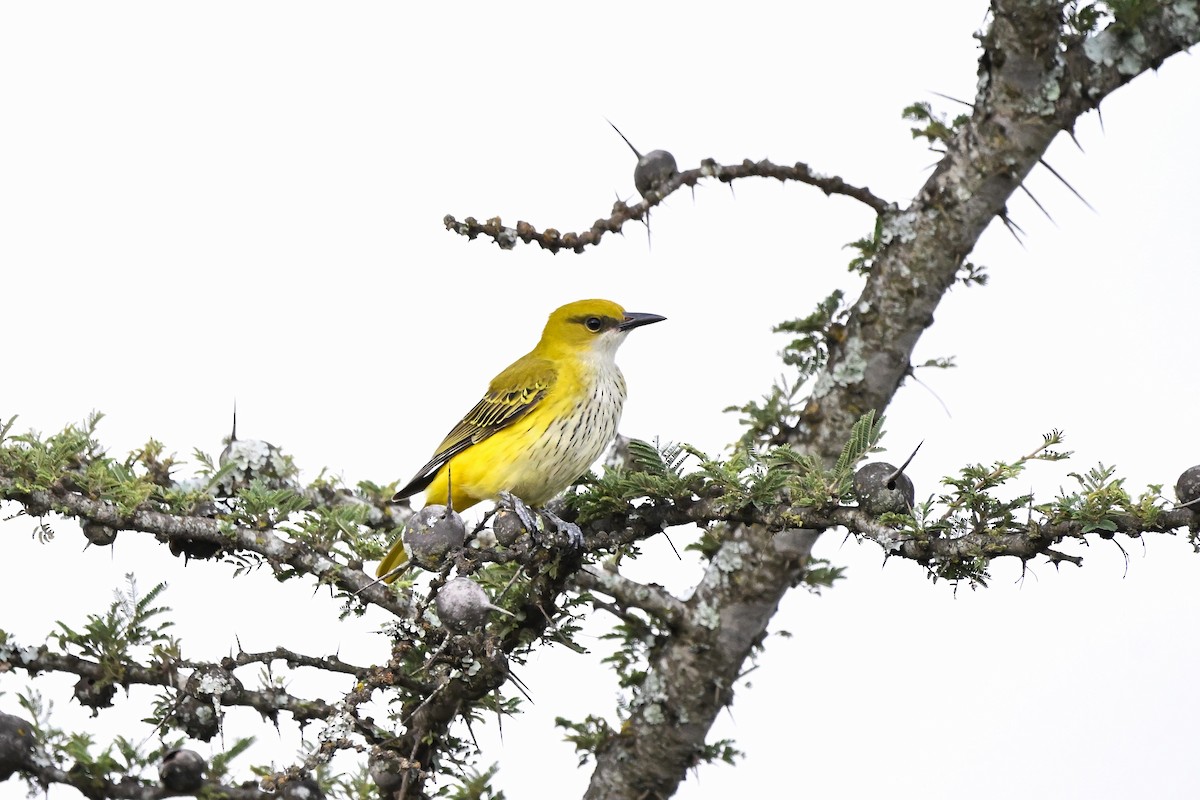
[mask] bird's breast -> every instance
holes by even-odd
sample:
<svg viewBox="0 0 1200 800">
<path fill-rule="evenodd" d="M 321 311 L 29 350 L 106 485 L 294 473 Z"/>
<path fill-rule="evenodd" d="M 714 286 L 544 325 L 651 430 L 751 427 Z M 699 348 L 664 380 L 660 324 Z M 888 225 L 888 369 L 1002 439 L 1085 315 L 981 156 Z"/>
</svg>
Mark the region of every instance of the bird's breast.
<svg viewBox="0 0 1200 800">
<path fill-rule="evenodd" d="M 600 456 L 615 437 L 626 394 L 625 380 L 615 366 L 610 369 L 587 371 L 577 376 L 569 375 L 556 387 L 564 390 L 551 399 L 544 418 L 546 428 L 532 442 L 520 459 L 512 490 L 519 497 L 534 504 L 545 503 L 585 473 Z"/>
</svg>

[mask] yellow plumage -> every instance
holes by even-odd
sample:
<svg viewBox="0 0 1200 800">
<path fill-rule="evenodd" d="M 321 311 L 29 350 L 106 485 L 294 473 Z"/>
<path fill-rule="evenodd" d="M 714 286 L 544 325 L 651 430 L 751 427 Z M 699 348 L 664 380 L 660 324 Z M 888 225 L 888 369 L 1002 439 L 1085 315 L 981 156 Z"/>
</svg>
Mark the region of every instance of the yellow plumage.
<svg viewBox="0 0 1200 800">
<path fill-rule="evenodd" d="M 582 475 L 614 439 L 626 394 L 625 380 L 615 363 L 615 352 L 630 329 L 664 319 L 658 315 L 629 313 L 612 301 L 593 299 L 573 302 L 552 312 L 536 347 L 496 376 L 484 396 L 447 435 L 432 458 L 393 499 L 400 500 L 424 489 L 429 503 L 450 504 L 457 512 L 507 491 L 533 506 L 543 505 Z M 376 574 L 383 576 L 407 560 L 402 543 L 398 539 L 380 565 Z"/>
</svg>

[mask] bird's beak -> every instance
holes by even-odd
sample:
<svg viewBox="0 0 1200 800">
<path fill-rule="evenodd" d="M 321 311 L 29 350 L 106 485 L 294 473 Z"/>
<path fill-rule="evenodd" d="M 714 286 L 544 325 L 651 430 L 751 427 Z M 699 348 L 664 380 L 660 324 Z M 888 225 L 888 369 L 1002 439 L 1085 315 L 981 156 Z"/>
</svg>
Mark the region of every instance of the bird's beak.
<svg viewBox="0 0 1200 800">
<path fill-rule="evenodd" d="M 655 314 L 631 312 L 626 312 L 623 321 L 618 325 L 618 329 L 622 331 L 627 331 L 637 327 L 654 323 L 665 320 L 664 316 Z"/>
</svg>

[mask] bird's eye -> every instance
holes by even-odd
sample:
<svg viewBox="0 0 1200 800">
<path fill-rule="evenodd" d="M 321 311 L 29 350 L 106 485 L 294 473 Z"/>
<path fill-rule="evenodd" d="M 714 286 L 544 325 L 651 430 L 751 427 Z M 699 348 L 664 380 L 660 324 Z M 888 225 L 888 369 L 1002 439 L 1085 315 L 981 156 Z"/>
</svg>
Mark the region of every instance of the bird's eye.
<svg viewBox="0 0 1200 800">
<path fill-rule="evenodd" d="M 585 325 L 589 331 L 598 332 L 602 326 L 602 322 L 600 318 L 596 317 L 590 317 L 585 320 Z"/>
</svg>

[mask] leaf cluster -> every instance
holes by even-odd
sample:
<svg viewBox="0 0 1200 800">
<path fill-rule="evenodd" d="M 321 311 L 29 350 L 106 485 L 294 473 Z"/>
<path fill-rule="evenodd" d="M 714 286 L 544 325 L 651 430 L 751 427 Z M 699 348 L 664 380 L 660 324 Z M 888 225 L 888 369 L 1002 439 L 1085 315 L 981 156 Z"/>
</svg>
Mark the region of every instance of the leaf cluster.
<svg viewBox="0 0 1200 800">
<path fill-rule="evenodd" d="M 103 615 L 89 614 L 83 628 L 77 631 L 59 620 L 57 633 L 51 634 L 50 640 L 56 643 L 64 653 L 73 653 L 93 660 L 101 666 L 102 674 L 99 684 L 123 684 L 126 666 L 136 659 L 132 651 L 136 647 L 149 648 L 153 655 L 161 659 L 177 658 L 179 654 L 179 641 L 167 633 L 174 623 L 159 617 L 170 611 L 169 607 L 152 605 L 166 588 L 166 583 L 159 583 L 144 595 L 139 596 L 134 575 L 126 574 L 127 588 L 117 592 L 107 611 Z"/>
<path fill-rule="evenodd" d="M 112 503 L 123 517 L 145 509 L 180 516 L 203 516 L 233 526 L 276 531 L 320 551 L 359 561 L 378 559 L 398 533 L 390 500 L 395 486 L 362 481 L 353 489 L 323 472 L 306 487 L 294 481 L 297 472 L 291 458 L 266 442 L 238 441 L 232 455 L 223 454 L 220 464 L 198 449 L 194 454 L 197 478 L 177 479 L 171 474 L 180 464 L 164 453 L 164 445 L 154 439 L 122 460 L 109 457 L 93 435 L 102 415 L 94 412 L 80 425 L 69 425 L 60 432 L 45 437 L 33 431 L 22 435 L 10 436 L 15 417 L 0 426 L 0 473 L 6 480 L 0 499 L 21 499 L 35 517 L 54 509 L 29 507 L 27 499 L 34 492 L 76 491 L 93 500 Z M 232 557 L 241 572 L 262 562 L 259 557 L 245 553 Z M 41 519 L 34 534 L 44 541 L 53 537 L 54 531 Z M 182 552 L 191 557 L 212 557 L 195 553 L 185 547 Z M 283 579 L 293 574 L 285 570 L 276 573 Z"/>
<path fill-rule="evenodd" d="M 1118 516 L 1133 517 L 1139 525 L 1152 526 L 1159 518 L 1167 501 L 1161 494 L 1162 485 L 1153 485 L 1135 500 L 1124 487 L 1124 479 L 1115 477 L 1115 467 L 1099 465 L 1083 473 L 1068 473 L 1077 483 L 1079 488 L 1075 493 L 1060 492 L 1053 502 L 1038 507 L 1039 511 L 1046 514 L 1048 523 L 1070 522 L 1080 524 L 1084 533 L 1097 532 L 1104 538 L 1111 538 L 1118 529 Z"/>
<path fill-rule="evenodd" d="M 961 128 L 969 122 L 970 117 L 965 114 L 960 114 L 951 119 L 946 114 L 934 111 L 930 103 L 923 101 L 919 101 L 906 107 L 902 113 L 903 118 L 916 124 L 910 129 L 914 139 L 923 138 L 929 143 L 930 149 L 936 152 L 943 152 L 943 148 L 951 142 Z"/>
<path fill-rule="evenodd" d="M 589 715 L 581 722 L 574 722 L 563 717 L 556 717 L 554 725 L 567 731 L 563 739 L 575 745 L 579 766 L 583 767 L 592 759 L 593 755 L 605 749 L 610 741 L 616 736 L 616 732 L 604 718 L 594 715 Z"/>
<path fill-rule="evenodd" d="M 826 509 L 853 501 L 853 479 L 855 467 L 866 455 L 876 450 L 883 434 L 883 420 L 870 411 L 857 421 L 838 459 L 831 468 L 824 467 L 820 460 L 786 445 L 760 451 L 739 446 L 728 458 L 714 458 L 689 445 L 669 444 L 660 448 L 634 439 L 629 443 L 631 467 L 606 469 L 600 477 L 593 477 L 582 491 L 568 498 L 582 522 L 628 511 L 630 504 L 642 501 L 660 505 L 705 501 L 721 516 L 731 516 L 742 510 L 780 513 L 779 525 L 790 524 L 785 507 Z M 714 526 L 689 548 L 711 555 L 720 544 L 719 526 Z M 697 462 L 691 472 L 683 469 L 689 455 Z"/>
<path fill-rule="evenodd" d="M 794 374 L 779 378 L 761 399 L 725 408 L 725 412 L 735 412 L 741 415 L 739 422 L 745 430 L 737 445 L 744 448 L 767 444 L 784 444 L 797 427 L 802 409 L 799 404 L 802 397 L 801 392 L 828 362 L 831 352 L 844 342 L 850 311 L 843 291 L 836 290 L 820 302 L 808 316 L 780 323 L 774 327 L 773 332 L 792 334 L 794 338 L 780 352 L 783 363 L 797 369 Z M 868 247 L 868 243 L 861 241 L 850 246 Z"/>
</svg>

